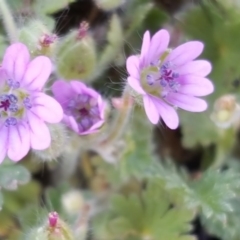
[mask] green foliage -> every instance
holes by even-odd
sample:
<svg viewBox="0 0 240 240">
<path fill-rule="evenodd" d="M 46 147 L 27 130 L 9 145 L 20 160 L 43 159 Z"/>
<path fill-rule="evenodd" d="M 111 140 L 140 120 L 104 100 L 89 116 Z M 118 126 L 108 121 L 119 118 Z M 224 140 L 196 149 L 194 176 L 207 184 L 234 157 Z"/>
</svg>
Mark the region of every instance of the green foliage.
<svg viewBox="0 0 240 240">
<path fill-rule="evenodd" d="M 117 14 L 113 14 L 110 20 L 109 28 L 107 34 L 107 39 L 108 43 L 107 44 L 101 53 L 99 57 L 97 67 L 99 70 L 94 73 L 93 78 L 95 78 L 102 74 L 102 73 L 108 66 L 117 56 L 123 47 L 124 41 L 123 35 L 123 31 L 121 21 Z"/>
<path fill-rule="evenodd" d="M 227 11 L 219 5 L 218 8 L 210 2 L 212 1 L 203 1 L 202 5 L 186 12 L 183 19 L 182 18 L 181 27 L 185 33 L 193 39 L 197 39 L 204 42 L 205 48 L 202 58 L 209 59 L 214 67 L 209 78 L 212 79 L 215 85 L 215 91 L 211 96 L 207 98 L 209 105 L 209 111 L 203 113 L 191 114 L 185 112 L 181 112 L 181 123 L 184 137 L 183 141 L 186 146 L 191 147 L 200 144 L 205 146 L 218 141 L 218 130 L 210 120 L 210 116 L 214 101 L 223 94 L 226 94 L 230 92 L 239 92 L 239 89 L 233 88 L 233 81 L 240 76 L 240 70 L 238 65 L 239 57 L 239 47 L 240 35 L 238 30 L 240 26 L 239 17 L 239 13 L 232 9 Z M 194 121 L 194 125 L 190 123 Z"/>
<path fill-rule="evenodd" d="M 142 24 L 148 13 L 152 10 L 153 6 L 153 4 L 151 3 L 140 4 L 140 5 L 135 3 L 136 6 L 132 7 L 131 6 L 129 7 L 127 12 L 126 17 L 130 23 L 128 23 L 128 27 L 124 34 L 127 37 L 134 33 L 135 30 Z M 134 13 L 132 13 L 132 9 L 134 9 Z M 131 4 L 134 5 L 134 3 Z M 133 16 L 135 17 L 132 17 Z"/>
<path fill-rule="evenodd" d="M 153 167 L 152 165 L 147 174 L 147 176 L 153 178 L 157 177 L 161 182 L 162 180 L 168 189 L 175 189 L 178 194 L 184 199 L 184 204 L 190 208 L 200 209 L 203 216 L 210 219 L 213 221 L 221 222 L 223 225 L 226 220 L 227 215 L 233 211 L 232 200 L 234 200 L 239 193 L 240 185 L 240 175 L 234 171 L 230 169 L 223 171 L 222 172 L 218 170 L 210 169 L 206 171 L 201 175 L 200 179 L 192 181 L 186 177 L 186 175 L 183 171 L 180 175 L 172 165 L 168 165 L 164 167 L 160 165 Z"/>
<path fill-rule="evenodd" d="M 108 213 L 108 222 L 103 225 L 104 229 L 99 228 L 95 233 L 99 238 L 110 239 L 152 239 L 165 240 L 163 239 L 176 240 L 178 239 L 185 240 L 195 239 L 194 237 L 187 234 L 192 228 L 189 222 L 194 218 L 194 211 L 187 209 L 183 206 L 172 206 L 172 200 L 169 195 L 169 191 L 165 191 L 163 185 L 152 182 L 148 184 L 146 189 L 140 195 L 132 194 L 130 196 L 126 197 L 119 195 L 113 197 L 112 205 Z M 98 220 L 102 219 L 102 215 Z"/>
<path fill-rule="evenodd" d="M 50 0 L 52 1 L 44 0 L 35 0 L 34 3 L 33 8 L 36 12 L 40 12 L 42 14 L 52 14 L 65 8 L 68 8 L 68 5 L 76 0 Z"/>
<path fill-rule="evenodd" d="M 123 4 L 124 4 L 125 0 L 95 0 L 96 5 L 100 8 L 106 11 L 110 11 L 115 9 L 119 7 Z"/>
<path fill-rule="evenodd" d="M 26 168 L 20 165 L 17 165 L 11 162 L 7 162 L 5 163 L 0 165 L 0 186 L 5 189 L 10 190 L 16 190 L 18 187 L 18 185 L 26 184 L 30 179 L 30 174 Z"/>
</svg>

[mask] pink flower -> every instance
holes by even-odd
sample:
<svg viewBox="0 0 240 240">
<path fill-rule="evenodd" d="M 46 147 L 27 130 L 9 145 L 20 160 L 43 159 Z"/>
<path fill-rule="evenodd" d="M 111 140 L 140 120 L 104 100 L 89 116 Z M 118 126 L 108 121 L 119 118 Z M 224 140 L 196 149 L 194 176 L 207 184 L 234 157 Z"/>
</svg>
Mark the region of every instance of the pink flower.
<svg viewBox="0 0 240 240">
<path fill-rule="evenodd" d="M 50 146 L 51 139 L 50 134 L 45 122 L 54 123 L 60 122 L 63 116 L 63 112 L 61 107 L 58 102 L 51 97 L 45 94 L 41 91 L 49 76 L 52 69 L 52 65 L 48 57 L 40 56 L 31 61 L 29 52 L 26 46 L 21 43 L 15 43 L 8 47 L 5 52 L 0 70 L 0 161 L 1 163 L 7 154 L 9 158 L 14 161 L 20 161 L 28 152 L 30 147 L 37 150 L 43 150 Z"/>
<path fill-rule="evenodd" d="M 142 97 L 145 111 L 149 119 L 153 124 L 157 124 L 160 118 L 161 117 L 168 127 L 175 130 L 179 124 L 179 120 L 175 108 L 179 107 L 185 110 L 193 112 L 200 112 L 206 110 L 207 106 L 206 101 L 196 97 L 208 95 L 213 92 L 214 88 L 212 82 L 205 77 L 211 72 L 211 65 L 208 61 L 202 60 L 198 60 L 192 61 L 202 53 L 204 47 L 202 43 L 197 41 L 192 41 L 181 45 L 173 50 L 168 49 L 169 39 L 169 33 L 165 30 L 159 30 L 151 39 L 149 31 L 145 32 L 140 56 L 130 56 L 127 60 L 126 66 L 129 74 L 128 83 L 135 92 Z"/>
<path fill-rule="evenodd" d="M 94 90 L 88 87 L 81 82 L 77 81 L 71 81 L 70 83 L 60 80 L 54 83 L 52 87 L 53 94 L 64 110 L 64 118 L 63 120 L 67 126 L 80 135 L 84 135 L 96 132 L 100 126 L 101 127 L 104 122 L 104 116 L 105 104 L 102 99 L 101 95 L 100 95 Z"/>
</svg>

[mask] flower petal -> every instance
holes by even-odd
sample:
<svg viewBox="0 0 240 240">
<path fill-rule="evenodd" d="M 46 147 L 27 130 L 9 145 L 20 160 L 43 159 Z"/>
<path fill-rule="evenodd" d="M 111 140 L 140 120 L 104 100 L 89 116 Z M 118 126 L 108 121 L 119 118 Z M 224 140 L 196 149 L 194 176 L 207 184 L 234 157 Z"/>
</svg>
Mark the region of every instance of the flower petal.
<svg viewBox="0 0 240 240">
<path fill-rule="evenodd" d="M 149 49 L 148 54 L 147 64 L 150 64 L 151 62 L 155 63 L 154 62 L 158 61 L 160 56 L 167 48 L 169 43 L 170 37 L 168 31 L 164 29 L 161 30 L 154 34 L 151 40 Z"/>
<path fill-rule="evenodd" d="M 187 75 L 189 74 L 204 77 L 208 75 L 211 72 L 212 68 L 211 63 L 205 60 L 195 60 L 197 61 L 193 61 L 186 63 L 187 64 L 180 66 L 177 70 L 176 68 L 176 73 L 177 71 L 179 75 Z"/>
<path fill-rule="evenodd" d="M 147 116 L 152 124 L 157 124 L 159 120 L 159 113 L 157 108 L 152 99 L 152 97 L 145 95 L 143 98 L 144 108 Z"/>
<path fill-rule="evenodd" d="M 8 149 L 8 156 L 11 160 L 16 161 L 18 161 L 25 157 L 29 151 L 30 147 L 30 133 L 27 125 L 22 123 L 19 124 L 15 126 L 10 126 L 9 129 Z"/>
<path fill-rule="evenodd" d="M 128 77 L 127 82 L 128 80 L 128 83 L 132 89 L 141 94 L 144 95 L 146 94 L 144 90 L 142 88 L 140 84 L 139 80 L 136 79 L 132 77 Z"/>
<path fill-rule="evenodd" d="M 131 56 L 127 58 L 126 65 L 127 70 L 130 76 L 135 78 L 138 79 L 139 79 L 140 75 L 139 62 L 140 64 L 139 57 L 137 56 Z"/>
<path fill-rule="evenodd" d="M 147 31 L 144 33 L 143 40 L 141 50 L 140 62 L 140 66 L 143 67 L 146 65 L 147 54 L 149 49 L 151 39 L 150 37 L 150 33 L 151 32 Z"/>
<path fill-rule="evenodd" d="M 45 123 L 34 114 L 33 112 L 29 111 L 28 112 L 28 116 L 30 131 L 30 143 L 32 148 L 36 150 L 43 150 L 49 147 L 51 142 L 51 138 L 49 130 Z"/>
<path fill-rule="evenodd" d="M 52 64 L 49 58 L 44 56 L 41 56 L 37 57 L 28 64 L 26 71 L 23 78 L 24 85 L 28 87 L 31 90 L 41 90 L 45 84 L 49 77 L 51 73 L 52 69 Z"/>
<path fill-rule="evenodd" d="M 198 98 L 197 98 L 183 94 L 177 93 L 170 93 L 167 97 L 167 101 L 175 106 L 176 106 L 185 110 L 193 112 L 201 112 L 206 110 L 207 108 L 207 104 L 205 100 Z"/>
<path fill-rule="evenodd" d="M 55 98 L 60 104 L 64 106 L 74 95 L 75 93 L 70 84 L 62 80 L 57 80 L 59 81 L 54 82 L 51 88 L 52 91 Z"/>
<path fill-rule="evenodd" d="M 214 90 L 214 86 L 210 80 L 209 79 L 191 75 L 186 75 L 180 80 L 181 86 L 178 90 L 178 92 L 192 96 L 205 96 L 211 94 Z"/>
<path fill-rule="evenodd" d="M 154 98 L 154 103 L 157 108 L 161 118 L 162 118 L 166 125 L 171 129 L 176 129 L 178 127 L 179 123 L 179 118 L 177 113 L 175 109 L 171 106 L 170 106 L 164 102 L 156 98 Z"/>
<path fill-rule="evenodd" d="M 8 129 L 3 123 L 0 128 L 0 137 L 1 135 L 0 140 L 0 163 L 2 163 L 6 156 L 8 145 L 7 138 L 8 140 Z"/>
<path fill-rule="evenodd" d="M 75 80 L 74 82 L 74 80 L 70 82 L 70 84 L 72 87 L 72 88 L 74 91 L 75 92 L 80 94 L 84 92 L 83 91 L 87 89 L 87 86 L 83 83 L 79 81 Z"/>
<path fill-rule="evenodd" d="M 27 48 L 24 44 L 20 43 L 14 43 L 7 48 L 4 55 L 2 63 L 2 68 L 6 70 L 9 77 L 16 81 L 22 82 L 21 81 L 22 79 L 28 64 L 30 60 L 30 56 L 29 52 Z"/>
<path fill-rule="evenodd" d="M 78 125 L 75 119 L 74 118 L 74 117 L 66 115 L 64 115 L 63 120 L 64 123 L 70 128 L 77 133 L 79 133 L 79 130 Z"/>
<path fill-rule="evenodd" d="M 191 41 L 186 43 L 185 43 L 174 49 L 171 53 L 168 58 L 169 61 L 173 62 L 174 65 L 179 66 L 180 66 L 188 62 L 193 60 L 199 56 L 202 52 L 204 47 L 203 43 L 198 41 Z"/>
<path fill-rule="evenodd" d="M 56 123 L 60 122 L 63 118 L 63 110 L 60 104 L 53 98 L 43 93 L 39 92 L 39 93 L 34 94 L 33 98 L 33 106 L 31 110 L 32 111 L 41 119 L 44 121 L 51 123 Z"/>
</svg>

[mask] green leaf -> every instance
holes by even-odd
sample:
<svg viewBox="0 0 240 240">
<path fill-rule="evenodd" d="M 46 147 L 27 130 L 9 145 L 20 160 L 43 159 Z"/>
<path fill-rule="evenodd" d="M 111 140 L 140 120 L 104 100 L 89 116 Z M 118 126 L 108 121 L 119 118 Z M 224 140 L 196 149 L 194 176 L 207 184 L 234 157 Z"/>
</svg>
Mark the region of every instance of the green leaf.
<svg viewBox="0 0 240 240">
<path fill-rule="evenodd" d="M 126 38 L 130 36 L 143 22 L 147 15 L 150 11 L 152 9 L 153 5 L 152 3 L 140 4 L 137 3 L 136 6 L 129 7 L 128 9 L 129 9 L 127 18 L 131 18 L 128 21 L 130 22 L 127 29 L 124 34 Z"/>
<path fill-rule="evenodd" d="M 68 7 L 70 3 L 74 2 L 76 0 L 50 0 L 52 1 L 46 0 L 35 0 L 33 7 L 34 8 L 37 13 L 38 11 L 41 15 L 44 14 L 52 14 L 63 9 Z"/>
<path fill-rule="evenodd" d="M 196 209 L 200 209 L 200 211 L 205 218 L 209 218 L 213 221 L 221 222 L 223 225 L 227 218 L 227 215 L 232 212 L 234 208 L 231 202 L 237 198 L 235 197 L 239 194 L 240 184 L 240 175 L 231 169 L 223 171 L 218 170 L 210 169 L 203 173 L 200 179 L 193 181 L 186 178 L 186 174 L 184 172 L 181 174 L 171 165 L 165 167 L 159 164 L 160 165 L 150 168 L 149 166 L 149 171 L 145 175 L 151 178 L 155 178 L 164 183 L 167 189 L 171 189 L 175 191 L 176 196 L 180 196 L 180 201 L 178 205 L 183 201 L 183 203 L 190 208 Z"/>
<path fill-rule="evenodd" d="M 203 174 L 200 180 L 192 183 L 191 186 L 194 190 L 196 199 L 201 207 L 202 213 L 206 218 L 210 218 L 213 220 L 220 221 L 224 223 L 226 219 L 226 214 L 233 211 L 233 208 L 231 200 L 235 199 L 240 188 L 240 178 L 239 174 L 230 169 L 223 171 L 209 169 Z"/>
<path fill-rule="evenodd" d="M 28 170 L 24 167 L 23 166 L 11 163 L 7 164 L 4 164 L 0 165 L 0 186 L 6 189 L 11 190 L 15 190 L 19 187 L 17 186 L 20 185 L 25 184 L 29 182 L 31 176 Z"/>
<path fill-rule="evenodd" d="M 100 58 L 99 58 L 97 67 L 98 69 L 97 73 L 94 74 L 93 78 L 95 78 L 99 76 L 117 56 L 123 46 L 124 42 L 123 32 L 122 25 L 120 19 L 117 14 L 113 14 L 110 20 L 110 24 L 109 29 L 107 35 L 107 40 L 108 42 L 104 49 L 100 55 Z"/>
<path fill-rule="evenodd" d="M 119 195 L 114 196 L 112 202 L 112 206 L 108 213 L 109 219 L 107 226 L 105 230 L 113 239 L 120 239 L 119 236 L 123 239 L 142 239 L 149 238 L 159 240 L 186 240 L 195 239 L 194 237 L 186 234 L 187 231 L 188 233 L 193 227 L 189 224 L 194 216 L 194 211 L 187 209 L 183 206 L 172 206 L 173 201 L 168 193 L 172 191 L 165 191 L 163 185 L 155 182 L 150 182 L 145 190 L 139 195 L 133 194 L 127 197 Z"/>
</svg>

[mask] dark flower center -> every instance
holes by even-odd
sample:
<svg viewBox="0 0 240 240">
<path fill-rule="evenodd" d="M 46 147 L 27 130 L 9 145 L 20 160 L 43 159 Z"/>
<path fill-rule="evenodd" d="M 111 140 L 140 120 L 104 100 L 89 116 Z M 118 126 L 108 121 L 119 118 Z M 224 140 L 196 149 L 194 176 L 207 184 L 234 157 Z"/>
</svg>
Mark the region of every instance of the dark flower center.
<svg viewBox="0 0 240 240">
<path fill-rule="evenodd" d="M 9 100 L 7 99 L 5 100 L 0 102 L 1 106 L 0 104 L 0 108 L 3 108 L 5 112 L 6 111 L 7 111 L 10 106 L 11 105 Z"/>
<path fill-rule="evenodd" d="M 89 115 L 89 111 L 85 108 L 81 108 L 79 111 L 80 115 L 83 117 L 85 117 Z"/>
</svg>

